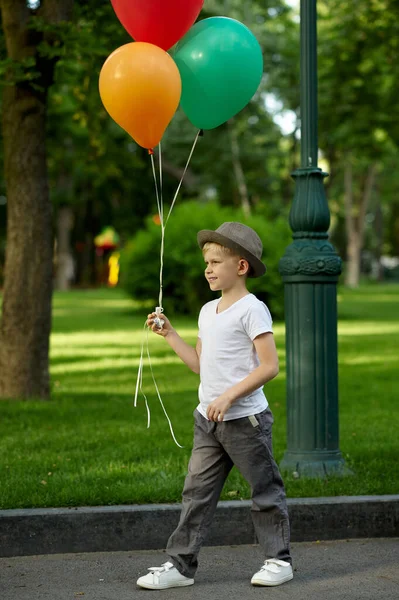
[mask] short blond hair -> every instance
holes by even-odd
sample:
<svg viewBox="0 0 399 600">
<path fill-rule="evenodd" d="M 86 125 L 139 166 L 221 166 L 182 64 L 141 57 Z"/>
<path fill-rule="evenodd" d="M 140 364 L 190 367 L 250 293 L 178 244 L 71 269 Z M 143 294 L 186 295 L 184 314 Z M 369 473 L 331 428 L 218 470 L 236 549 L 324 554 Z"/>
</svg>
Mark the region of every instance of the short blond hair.
<svg viewBox="0 0 399 600">
<path fill-rule="evenodd" d="M 206 252 L 210 250 L 214 250 L 219 253 L 219 255 L 223 256 L 232 257 L 242 258 L 248 262 L 249 267 L 246 276 L 250 276 L 254 270 L 248 260 L 236 251 L 232 249 L 222 245 L 215 242 L 206 242 L 202 248 L 202 252 L 204 257 L 205 257 Z"/>
<path fill-rule="evenodd" d="M 236 251 L 232 249 L 222 245 L 215 242 L 206 242 L 203 247 L 202 250 L 204 256 L 206 252 L 210 250 L 214 250 L 220 254 L 224 256 L 235 256 L 240 257 L 240 256 Z"/>
</svg>

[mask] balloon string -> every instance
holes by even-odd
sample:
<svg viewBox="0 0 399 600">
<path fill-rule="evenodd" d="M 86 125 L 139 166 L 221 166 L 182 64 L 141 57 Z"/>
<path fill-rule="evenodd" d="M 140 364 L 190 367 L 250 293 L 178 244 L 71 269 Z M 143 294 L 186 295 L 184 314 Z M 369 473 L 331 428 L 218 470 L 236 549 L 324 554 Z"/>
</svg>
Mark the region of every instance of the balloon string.
<svg viewBox="0 0 399 600">
<path fill-rule="evenodd" d="M 155 187 L 157 206 L 161 224 L 162 224 L 163 220 L 163 207 L 161 206 L 162 196 L 162 191 L 161 194 L 161 199 L 158 189 L 158 183 L 155 170 L 154 157 L 152 153 L 150 156 L 151 162 L 154 181 Z"/>
<path fill-rule="evenodd" d="M 145 400 L 145 404 L 147 412 L 147 428 L 151 427 L 150 426 L 150 411 L 147 398 L 143 390 L 142 386 L 143 364 L 144 342 L 144 336 L 146 329 L 146 322 L 145 320 L 142 340 L 141 351 L 136 386 L 134 401 L 134 407 L 138 406 L 137 405 L 137 399 L 139 388 Z M 148 349 L 148 328 L 147 330 L 147 351 Z"/>
<path fill-rule="evenodd" d="M 147 331 L 147 352 L 149 363 L 150 368 L 154 385 L 162 408 L 168 422 L 171 434 L 173 439 L 175 443 L 178 447 L 183 448 L 178 442 L 175 436 L 172 424 L 164 405 L 157 385 L 152 366 L 149 349 L 148 338 L 148 328 Z"/>
<path fill-rule="evenodd" d="M 162 308 L 163 298 L 163 277 L 164 255 L 164 247 L 165 231 L 165 227 L 163 223 L 163 221 L 161 221 L 161 240 L 160 261 L 160 265 L 159 286 L 160 284 L 159 295 L 158 305 L 161 309 Z"/>
<path fill-rule="evenodd" d="M 165 226 L 166 226 L 175 203 L 182 184 L 185 175 L 192 157 L 194 151 L 199 137 L 203 135 L 203 134 L 202 130 L 199 130 L 196 136 L 190 153 L 182 176 L 178 186 L 174 197 L 168 214 L 166 219 Z"/>
<path fill-rule="evenodd" d="M 160 219 L 161 231 L 160 267 L 159 288 L 159 297 L 158 306 L 162 308 L 163 298 L 163 276 L 164 256 L 165 234 L 166 226 L 177 199 L 179 193 L 197 143 L 199 138 L 203 134 L 202 130 L 199 130 L 196 135 L 187 161 L 181 178 L 172 201 L 166 220 L 164 221 L 163 189 L 162 168 L 162 157 L 161 144 L 159 144 L 159 176 L 160 182 L 158 190 L 158 184 L 155 167 L 154 158 L 152 154 L 150 155 L 156 195 L 158 211 Z"/>
<path fill-rule="evenodd" d="M 163 208 L 164 210 L 163 201 L 163 183 L 162 162 L 162 153 L 161 142 L 159 142 L 159 171 L 160 191 L 160 201 L 161 205 L 162 213 L 160 216 L 161 221 L 163 224 L 163 215 L 164 217 Z"/>
<path fill-rule="evenodd" d="M 154 158 L 152 154 L 150 155 L 155 188 L 158 211 L 161 228 L 161 244 L 160 255 L 159 294 L 158 306 L 162 308 L 163 298 L 163 274 L 164 252 L 165 225 L 163 218 L 164 213 L 163 200 L 163 191 L 162 168 L 162 163 L 161 146 L 159 143 L 159 177 L 160 181 L 158 190 L 158 184 L 155 167 Z"/>
<path fill-rule="evenodd" d="M 164 223 L 163 189 L 162 166 L 162 155 L 161 144 L 159 144 L 159 188 L 158 184 L 154 160 L 153 152 L 149 152 L 150 155 L 155 188 L 158 211 L 161 228 L 160 270 L 160 274 L 159 307 L 162 308 L 163 296 L 163 277 L 164 255 L 165 227 L 168 221 L 177 198 L 199 137 L 202 135 L 201 129 L 196 136 L 184 170 L 171 204 L 166 221 Z M 140 391 L 144 397 L 147 411 L 147 428 L 150 428 L 150 410 L 147 398 L 142 388 L 143 375 L 144 335 L 143 335 L 137 379 L 134 400 L 134 407 L 137 407 L 137 398 Z M 146 347 L 149 364 L 153 381 L 160 404 L 168 422 L 171 434 L 174 441 L 178 447 L 183 448 L 178 442 L 174 433 L 172 424 L 162 400 L 153 370 L 151 360 L 149 348 L 148 329 L 147 327 L 146 338 Z M 144 331 L 146 328 L 146 321 L 144 325 Z"/>
<path fill-rule="evenodd" d="M 150 428 L 150 411 L 148 401 L 142 386 L 144 344 L 146 341 L 146 350 L 152 377 L 159 400 L 164 413 L 168 422 L 171 434 L 174 441 L 178 447 L 183 448 L 178 442 L 175 435 L 170 417 L 169 416 L 164 405 L 156 382 L 154 373 L 153 371 L 149 348 L 148 328 L 146 328 L 146 321 L 144 324 L 144 330 L 142 340 L 140 359 L 134 401 L 134 407 L 137 407 L 137 400 L 139 389 L 143 396 L 144 396 L 147 413 L 147 428 Z"/>
<path fill-rule="evenodd" d="M 159 297 L 158 306 L 162 309 L 163 303 L 163 278 L 164 256 L 164 251 L 165 229 L 164 216 L 163 193 L 162 163 L 162 154 L 161 143 L 159 143 L 159 167 L 160 189 L 160 198 L 161 212 L 160 216 L 161 228 L 161 238 L 160 261 L 159 288 Z"/>
</svg>

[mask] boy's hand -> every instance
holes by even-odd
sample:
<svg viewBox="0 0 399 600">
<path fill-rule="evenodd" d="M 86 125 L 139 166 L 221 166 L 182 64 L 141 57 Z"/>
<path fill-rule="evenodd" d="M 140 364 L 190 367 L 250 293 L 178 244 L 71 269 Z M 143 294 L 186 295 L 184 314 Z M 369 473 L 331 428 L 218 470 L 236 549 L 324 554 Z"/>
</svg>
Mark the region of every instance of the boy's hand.
<svg viewBox="0 0 399 600">
<path fill-rule="evenodd" d="M 174 330 L 170 322 L 164 313 L 158 315 L 154 312 L 149 314 L 146 322 L 147 326 L 155 333 L 163 337 L 165 337 Z M 153 322 L 157 316 L 161 318 L 164 322 L 164 323 L 161 329 Z"/>
<path fill-rule="evenodd" d="M 233 404 L 233 400 L 225 393 L 224 393 L 213 401 L 209 405 L 207 409 L 207 416 L 210 421 L 222 422 L 226 413 Z"/>
</svg>

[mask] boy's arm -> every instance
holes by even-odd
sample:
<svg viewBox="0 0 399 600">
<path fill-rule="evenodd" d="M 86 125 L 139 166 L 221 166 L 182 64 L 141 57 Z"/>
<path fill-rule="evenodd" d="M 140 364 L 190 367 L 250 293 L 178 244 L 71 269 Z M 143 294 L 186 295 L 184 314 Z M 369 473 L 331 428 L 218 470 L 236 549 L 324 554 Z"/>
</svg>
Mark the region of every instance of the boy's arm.
<svg viewBox="0 0 399 600">
<path fill-rule="evenodd" d="M 165 314 L 162 314 L 161 317 L 164 322 L 163 326 L 160 330 L 155 324 L 154 321 L 156 317 L 156 313 L 149 313 L 147 321 L 147 325 L 151 328 L 153 332 L 165 338 L 169 345 L 179 357 L 194 373 L 199 374 L 200 370 L 199 358 L 201 351 L 201 341 L 198 337 L 196 347 L 195 349 L 183 340 L 172 326 Z"/>
<path fill-rule="evenodd" d="M 199 361 L 200 361 L 201 354 L 202 350 L 202 342 L 200 337 L 197 337 L 196 350 Z"/>
<path fill-rule="evenodd" d="M 273 335 L 270 331 L 260 335 L 255 338 L 253 342 L 261 364 L 243 380 L 229 389 L 210 404 L 207 409 L 207 416 L 212 421 L 222 421 L 225 414 L 237 399 L 248 395 L 275 377 L 279 371 L 278 357 Z"/>
<path fill-rule="evenodd" d="M 195 348 L 185 342 L 174 329 L 165 336 L 165 339 L 169 345 L 180 358 L 194 373 L 199 374 L 200 372 L 200 364 L 199 360 L 201 348 L 201 342 L 200 338 L 197 338 L 197 343 Z"/>
</svg>

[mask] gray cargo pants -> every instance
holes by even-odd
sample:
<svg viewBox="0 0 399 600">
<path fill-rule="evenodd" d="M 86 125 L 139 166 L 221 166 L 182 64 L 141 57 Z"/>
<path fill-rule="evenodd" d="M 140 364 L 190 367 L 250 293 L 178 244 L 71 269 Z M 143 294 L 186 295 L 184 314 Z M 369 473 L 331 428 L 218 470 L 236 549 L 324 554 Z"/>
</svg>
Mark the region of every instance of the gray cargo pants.
<svg viewBox="0 0 399 600">
<path fill-rule="evenodd" d="M 234 464 L 251 486 L 252 509 L 251 513 L 257 538 L 266 558 L 277 558 L 291 563 L 289 544 L 289 522 L 284 485 L 277 465 L 272 454 L 272 431 L 273 417 L 269 408 L 253 417 L 246 417 L 219 423 L 208 421 L 195 409 L 194 444 L 182 495 L 182 510 L 178 526 L 169 539 L 166 550 L 174 565 L 184 576 L 193 578 L 198 565 L 197 557 L 207 533 L 225 481 Z"/>
</svg>

